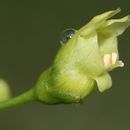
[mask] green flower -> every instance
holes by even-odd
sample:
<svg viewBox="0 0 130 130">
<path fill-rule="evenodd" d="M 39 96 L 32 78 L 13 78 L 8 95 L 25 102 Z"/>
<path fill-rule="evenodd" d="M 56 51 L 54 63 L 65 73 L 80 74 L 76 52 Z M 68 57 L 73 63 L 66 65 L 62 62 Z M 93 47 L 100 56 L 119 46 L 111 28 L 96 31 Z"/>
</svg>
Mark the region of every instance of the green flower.
<svg viewBox="0 0 130 130">
<path fill-rule="evenodd" d="M 108 19 L 111 17 L 116 14 L 121 10 L 119 9 L 116 10 L 110 11 L 97 16 L 92 19 L 89 23 L 79 30 L 79 38 L 78 38 L 80 43 L 85 44 L 86 42 L 86 48 L 85 46 L 84 51 L 86 58 L 86 64 L 83 64 L 84 67 L 87 75 L 91 76 L 92 78 L 96 80 L 99 91 L 101 91 L 101 92 L 111 87 L 112 83 L 110 75 L 107 73 L 117 67 L 122 67 L 125 65 L 124 64 L 120 59 L 119 61 L 118 44 L 117 37 L 122 34 L 125 30 L 130 24 L 130 16 L 127 16 L 120 19 Z"/>
<path fill-rule="evenodd" d="M 34 87 L 30 90 L 20 95 L 15 97 L 8 100 L 10 93 L 6 83 L 2 81 L 0 83 L 0 109 L 3 109 L 11 107 L 31 101 L 35 101 L 34 100 L 49 104 L 64 103 L 79 103 L 93 91 L 96 85 L 101 93 L 102 92 L 108 89 L 112 86 L 112 80 L 109 72 L 118 67 L 123 67 L 124 63 L 120 60 L 118 50 L 118 46 L 117 37 L 122 34 L 125 30 L 130 24 L 130 16 L 127 16 L 120 19 L 109 19 L 120 11 L 120 8 L 115 10 L 109 11 L 100 15 L 96 16 L 87 24 L 77 31 L 72 29 L 71 31 L 66 33 L 66 36 L 62 38 L 63 41 L 62 46 L 59 50 L 56 56 L 52 65 L 45 71 L 41 75 L 38 81 Z"/>
<path fill-rule="evenodd" d="M 95 87 L 95 82 L 100 92 L 102 92 L 106 90 L 112 86 L 112 81 L 110 76 L 108 72 L 118 67 L 123 67 L 124 63 L 119 59 L 118 46 L 117 37 L 123 33 L 126 28 L 130 25 L 130 15 L 120 19 L 108 19 L 120 11 L 120 9 L 116 9 L 118 10 L 113 10 L 94 17 L 88 24 L 84 26 L 75 33 L 70 40 L 68 40 L 66 44 L 60 49 L 57 55 L 53 64 L 45 74 L 44 72 L 38 83 L 37 92 L 39 99 L 45 102 L 50 103 L 69 103 L 80 102 L 85 97 L 90 94 Z M 44 80 L 46 76 L 46 83 Z M 44 91 L 42 90 L 44 85 Z M 41 84 L 42 81 L 42 86 Z"/>
</svg>

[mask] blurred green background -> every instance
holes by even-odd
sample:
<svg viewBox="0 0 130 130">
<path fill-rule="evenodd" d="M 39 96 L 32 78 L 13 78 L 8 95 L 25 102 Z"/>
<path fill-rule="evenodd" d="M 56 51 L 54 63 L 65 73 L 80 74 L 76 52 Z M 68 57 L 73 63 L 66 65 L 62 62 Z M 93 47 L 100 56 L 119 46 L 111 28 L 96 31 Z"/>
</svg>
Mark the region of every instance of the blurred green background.
<svg viewBox="0 0 130 130">
<path fill-rule="evenodd" d="M 1 0 L 0 3 L 0 78 L 6 79 L 10 85 L 14 96 L 19 94 L 30 88 L 34 85 L 42 71 L 48 67 L 52 62 L 54 57 L 58 50 L 61 46 L 59 42 L 61 31 L 67 28 L 73 28 L 78 29 L 85 24 L 94 16 L 108 10 L 115 9 L 118 7 L 122 8 L 122 12 L 115 17 L 121 17 L 130 14 L 130 0 L 110 0 L 106 1 L 100 0 L 52 0 L 24 0 L 20 1 L 14 0 Z M 125 67 L 122 69 L 118 69 L 111 73 L 113 80 L 113 85 L 112 89 L 101 94 L 97 91 L 93 93 L 90 97 L 88 97 L 82 105 L 62 105 L 50 106 L 38 103 L 35 102 L 13 108 L 8 110 L 0 111 L 0 130 L 129 130 L 130 128 L 130 58 L 130 27 L 119 39 L 119 48 L 121 60 L 122 58 L 125 63 Z"/>
</svg>

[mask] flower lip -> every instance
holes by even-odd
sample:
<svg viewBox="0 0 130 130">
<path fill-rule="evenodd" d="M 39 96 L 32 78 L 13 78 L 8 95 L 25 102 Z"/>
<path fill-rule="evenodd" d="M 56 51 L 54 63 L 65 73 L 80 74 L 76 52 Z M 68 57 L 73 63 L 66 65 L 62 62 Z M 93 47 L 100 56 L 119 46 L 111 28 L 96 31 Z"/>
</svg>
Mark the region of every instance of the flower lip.
<svg viewBox="0 0 130 130">
<path fill-rule="evenodd" d="M 94 31 L 98 29 L 99 27 L 100 29 L 100 25 L 101 27 L 103 23 L 108 19 L 120 12 L 121 10 L 122 9 L 118 8 L 115 10 L 108 11 L 102 14 L 96 16 L 92 18 L 92 19 L 89 23 L 84 26 L 79 30 L 79 34 L 81 37 L 85 37 L 90 34 Z"/>
</svg>

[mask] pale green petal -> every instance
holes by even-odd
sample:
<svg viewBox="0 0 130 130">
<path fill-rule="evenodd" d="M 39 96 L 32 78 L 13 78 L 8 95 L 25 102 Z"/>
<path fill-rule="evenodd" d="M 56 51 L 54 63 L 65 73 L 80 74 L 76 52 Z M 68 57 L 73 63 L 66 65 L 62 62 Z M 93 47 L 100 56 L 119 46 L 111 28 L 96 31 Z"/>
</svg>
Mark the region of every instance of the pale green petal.
<svg viewBox="0 0 130 130">
<path fill-rule="evenodd" d="M 108 11 L 102 14 L 96 16 L 89 22 L 97 23 L 101 22 L 110 18 L 120 12 L 121 10 L 122 9 L 118 8 L 115 10 Z"/>
<path fill-rule="evenodd" d="M 99 32 L 98 35 L 98 41 L 100 53 L 103 58 L 104 54 L 110 54 L 114 52 L 118 54 L 118 51 L 117 38 L 116 36 L 110 33 L 105 32 L 107 33 L 103 32 L 105 33 L 101 32 Z"/>
<path fill-rule="evenodd" d="M 121 9 L 119 7 L 118 9 L 105 12 L 105 13 L 95 16 L 91 21 L 80 29 L 79 32 L 81 36 L 86 36 L 90 34 L 94 31 L 101 27 L 104 23 L 104 21 L 105 23 L 107 19 L 111 17 L 120 12 Z"/>
<path fill-rule="evenodd" d="M 130 16 L 125 16 L 127 17 L 124 17 L 120 19 L 112 19 L 107 21 L 105 25 L 105 29 L 104 32 L 107 31 L 108 31 L 116 35 L 116 36 L 121 35 L 130 24 Z"/>
<path fill-rule="evenodd" d="M 112 80 L 111 77 L 108 73 L 104 73 L 106 74 L 103 74 L 96 78 L 97 86 L 99 91 L 102 92 L 110 88 L 111 88 L 112 84 Z"/>
<path fill-rule="evenodd" d="M 85 39 L 81 37 L 78 38 L 78 41 L 80 42 L 76 43 L 80 45 L 80 48 L 76 51 L 79 53 L 77 53 L 78 55 L 76 56 L 80 58 L 79 64 L 79 68 L 80 66 L 81 70 L 87 74 L 89 75 L 87 76 L 94 77 L 102 73 L 104 70 L 105 69 L 103 65 L 103 61 L 99 52 L 99 48 L 97 36 L 97 33 L 93 33 L 95 34 L 91 35 L 91 37 L 90 37 L 86 39 Z"/>
</svg>

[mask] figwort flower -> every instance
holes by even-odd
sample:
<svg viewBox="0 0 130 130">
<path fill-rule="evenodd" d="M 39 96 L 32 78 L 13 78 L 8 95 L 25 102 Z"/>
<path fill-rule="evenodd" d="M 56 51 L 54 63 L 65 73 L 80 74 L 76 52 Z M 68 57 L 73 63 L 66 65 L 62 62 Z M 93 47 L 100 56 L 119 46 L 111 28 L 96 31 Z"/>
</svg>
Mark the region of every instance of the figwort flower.
<svg viewBox="0 0 130 130">
<path fill-rule="evenodd" d="M 112 86 L 112 79 L 108 72 L 118 67 L 123 67 L 124 63 L 120 60 L 118 50 L 118 46 L 117 37 L 122 34 L 125 30 L 130 24 L 130 16 L 127 16 L 120 19 L 109 19 L 113 16 L 118 13 L 120 9 L 115 10 L 109 11 L 102 14 L 94 17 L 91 21 L 80 29 L 76 31 L 74 29 L 70 29 L 65 31 L 62 38 L 61 43 L 63 43 L 57 54 L 53 63 L 47 70 L 43 72 L 38 81 L 36 85 L 30 90 L 26 92 L 21 95 L 4 102 L 0 102 L 0 109 L 3 109 L 34 100 L 49 104 L 64 103 L 78 103 L 90 94 L 94 89 L 97 86 L 100 92 L 102 92 L 108 89 Z M 9 96 L 4 97 L 2 94 L 2 99 L 7 99 Z M 7 95 L 4 88 L 2 91 Z M 7 90 L 8 93 L 8 89 Z"/>
<path fill-rule="evenodd" d="M 116 9 L 118 10 L 109 11 L 93 18 L 87 25 L 80 29 L 79 34 L 79 38 L 82 42 L 87 44 L 88 51 L 85 54 L 89 56 L 86 59 L 86 70 L 91 76 L 93 78 L 96 80 L 99 91 L 101 91 L 101 92 L 111 87 L 112 83 L 110 75 L 109 76 L 108 71 L 110 71 L 118 67 L 122 67 L 125 65 L 124 64 L 120 59 L 119 61 L 118 44 L 117 37 L 122 34 L 125 30 L 130 24 L 130 16 L 126 16 L 120 19 L 108 19 L 111 17 L 116 14 L 120 11 L 120 9 Z"/>
<path fill-rule="evenodd" d="M 77 31 L 73 35 L 72 37 L 68 37 L 68 34 L 66 43 L 59 51 L 52 66 L 44 73 L 42 75 L 37 85 L 37 92 L 38 98 L 44 102 L 51 103 L 69 103 L 80 102 L 85 97 L 90 94 L 90 92 L 94 89 L 96 84 L 100 92 L 106 90 L 112 86 L 112 81 L 110 76 L 108 72 L 118 67 L 123 67 L 124 63 L 119 59 L 118 46 L 117 37 L 123 33 L 126 28 L 130 25 L 130 15 L 120 19 L 109 19 L 120 11 L 120 8 L 115 10 L 109 11 L 102 14 L 94 17 L 90 22 Z M 65 35 L 64 38 L 65 40 Z"/>
</svg>

